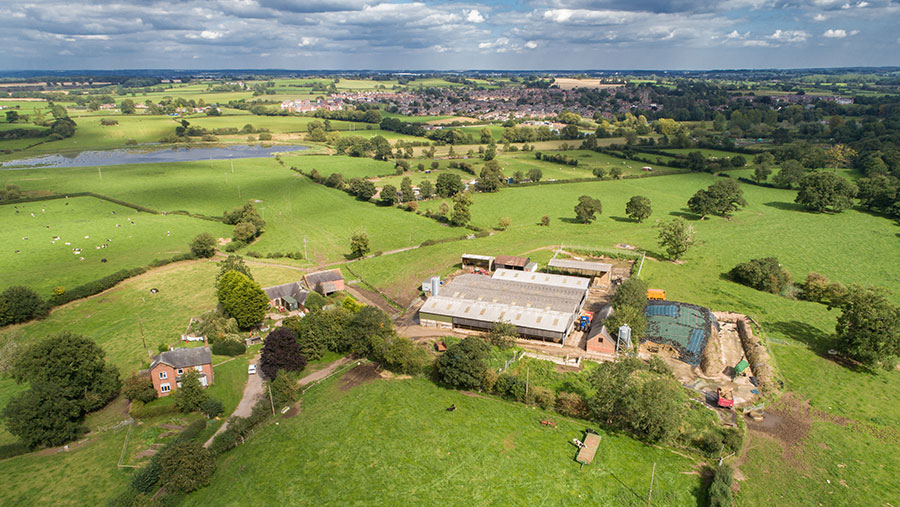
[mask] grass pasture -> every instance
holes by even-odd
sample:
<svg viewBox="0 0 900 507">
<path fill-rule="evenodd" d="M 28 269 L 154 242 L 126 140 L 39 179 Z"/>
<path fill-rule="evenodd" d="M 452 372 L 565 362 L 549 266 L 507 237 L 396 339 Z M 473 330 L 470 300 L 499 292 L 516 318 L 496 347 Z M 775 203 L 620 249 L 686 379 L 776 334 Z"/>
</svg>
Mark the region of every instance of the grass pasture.
<svg viewBox="0 0 900 507">
<path fill-rule="evenodd" d="M 245 444 L 228 453 L 221 462 L 210 486 L 189 496 L 186 505 L 240 505 L 250 496 L 263 504 L 360 504 L 364 503 L 403 504 L 520 504 L 527 498 L 530 504 L 578 503 L 596 505 L 644 505 L 652 468 L 656 464 L 653 498 L 660 505 L 687 505 L 700 503 L 700 477 L 692 472 L 695 463 L 667 450 L 646 446 L 629 438 L 604 432 L 595 462 L 581 469 L 574 459 L 576 448 L 570 443 L 572 438 L 583 439 L 586 423 L 492 398 L 474 397 L 437 387 L 424 379 L 376 381 L 344 391 L 338 379 L 306 393 L 300 414 L 264 427 Z M 559 430 L 540 426 L 539 419 L 549 417 L 559 423 Z M 444 409 L 453 403 L 458 409 L 449 414 Z"/>
<path fill-rule="evenodd" d="M 20 284 L 32 287 L 45 297 L 49 296 L 51 289 L 57 286 L 72 288 L 123 269 L 145 266 L 155 259 L 163 259 L 191 251 L 189 245 L 194 236 L 202 232 L 209 232 L 217 236 L 230 235 L 230 228 L 222 224 L 179 215 L 156 215 L 138 212 L 133 209 L 92 197 L 77 197 L 69 199 L 58 199 L 0 206 L 0 219 L 5 225 L 0 231 L 0 242 L 3 246 L 4 267 L 0 272 L 0 289 Z M 74 248 L 81 248 L 81 254 L 75 254 Z M 105 244 L 107 248 L 96 248 Z"/>
</svg>

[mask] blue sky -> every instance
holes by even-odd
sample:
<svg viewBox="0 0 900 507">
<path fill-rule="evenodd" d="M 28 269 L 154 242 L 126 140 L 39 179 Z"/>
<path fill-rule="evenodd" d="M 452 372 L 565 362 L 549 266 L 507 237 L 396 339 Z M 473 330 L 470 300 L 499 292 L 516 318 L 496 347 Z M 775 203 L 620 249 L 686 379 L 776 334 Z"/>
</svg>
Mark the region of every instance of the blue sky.
<svg viewBox="0 0 900 507">
<path fill-rule="evenodd" d="M 249 68 L 324 69 L 685 69 L 780 68 L 900 65 L 900 0 L 551 0 L 481 2 L 338 0 L 27 0 L 0 4 L 1 34 L 0 69 Z"/>
</svg>

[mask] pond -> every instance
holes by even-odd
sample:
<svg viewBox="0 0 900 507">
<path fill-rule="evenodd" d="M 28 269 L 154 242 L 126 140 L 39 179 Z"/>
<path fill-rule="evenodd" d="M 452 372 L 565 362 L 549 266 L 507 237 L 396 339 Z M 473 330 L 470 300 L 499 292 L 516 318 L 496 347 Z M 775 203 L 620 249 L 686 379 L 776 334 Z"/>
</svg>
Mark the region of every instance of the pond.
<svg viewBox="0 0 900 507">
<path fill-rule="evenodd" d="M 167 163 L 212 160 L 221 160 L 268 157 L 275 153 L 304 150 L 309 147 L 278 145 L 271 146 L 251 145 L 232 145 L 221 147 L 179 147 L 156 149 L 122 149 L 99 151 L 86 151 L 70 154 L 50 154 L 0 163 L 0 168 L 7 169 L 54 168 L 116 165 L 151 163 Z"/>
</svg>

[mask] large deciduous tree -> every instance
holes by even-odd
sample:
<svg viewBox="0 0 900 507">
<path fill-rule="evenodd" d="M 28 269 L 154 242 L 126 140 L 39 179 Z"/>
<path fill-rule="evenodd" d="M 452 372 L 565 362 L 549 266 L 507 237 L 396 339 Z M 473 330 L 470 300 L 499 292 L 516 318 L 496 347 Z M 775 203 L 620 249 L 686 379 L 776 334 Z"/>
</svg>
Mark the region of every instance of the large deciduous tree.
<svg viewBox="0 0 900 507">
<path fill-rule="evenodd" d="M 438 196 L 443 197 L 452 197 L 463 191 L 464 187 L 459 176 L 459 175 L 451 173 L 440 173 L 438 176 L 435 188 Z"/>
<path fill-rule="evenodd" d="M 199 372 L 193 369 L 189 369 L 181 376 L 180 385 L 175 391 L 173 395 L 175 402 L 175 406 L 180 412 L 187 413 L 193 412 L 199 408 L 201 404 L 207 400 L 208 396 L 204 390 L 200 380 Z"/>
<path fill-rule="evenodd" d="M 843 311 L 837 320 L 836 330 L 838 341 L 838 348 L 847 355 L 869 367 L 873 367 L 880 363 L 887 369 L 892 369 L 900 352 L 900 309 L 889 300 L 887 291 L 883 289 L 851 285 L 846 293 L 836 305 Z"/>
<path fill-rule="evenodd" d="M 34 290 L 24 286 L 15 286 L 5 289 L 0 295 L 0 326 L 28 321 L 37 318 L 44 318 L 49 312 L 49 306 Z"/>
<path fill-rule="evenodd" d="M 641 223 L 652 214 L 651 202 L 650 199 L 644 196 L 636 195 L 637 196 L 632 196 L 626 204 L 625 212 L 631 219 L 635 220 L 639 223 Z"/>
<path fill-rule="evenodd" d="M 808 174 L 801 179 L 799 185 L 799 191 L 794 201 L 803 205 L 810 210 L 820 212 L 839 212 L 851 206 L 857 193 L 857 187 L 845 179 L 835 173 L 822 171 Z"/>
<path fill-rule="evenodd" d="M 361 258 L 370 252 L 369 240 L 366 233 L 362 232 L 357 232 L 351 238 L 350 250 L 351 250 L 351 258 Z"/>
<path fill-rule="evenodd" d="M 583 195 L 578 198 L 578 203 L 575 205 L 574 210 L 578 221 L 587 224 L 593 221 L 597 215 L 602 213 L 602 203 L 598 200 L 586 195 Z"/>
<path fill-rule="evenodd" d="M 670 222 L 664 222 L 657 225 L 659 242 L 660 246 L 666 249 L 667 254 L 673 260 L 678 260 L 695 242 L 693 227 L 677 217 Z"/>
<path fill-rule="evenodd" d="M 191 243 L 190 248 L 193 255 L 200 258 L 207 258 L 212 257 L 215 253 L 216 240 L 210 233 L 201 233 L 194 238 Z"/>
<path fill-rule="evenodd" d="M 306 366 L 306 360 L 301 351 L 296 332 L 292 329 L 287 327 L 279 327 L 268 335 L 263 346 L 259 363 L 263 375 L 270 380 L 276 378 L 278 370 L 294 371 L 299 372 Z"/>
<path fill-rule="evenodd" d="M 489 347 L 484 340 L 479 337 L 470 336 L 465 338 L 461 341 L 448 347 L 446 351 L 439 357 L 436 363 L 436 373 L 438 378 L 442 383 L 459 388 L 476 388 L 480 386 L 486 369 L 486 360 Z"/>
</svg>

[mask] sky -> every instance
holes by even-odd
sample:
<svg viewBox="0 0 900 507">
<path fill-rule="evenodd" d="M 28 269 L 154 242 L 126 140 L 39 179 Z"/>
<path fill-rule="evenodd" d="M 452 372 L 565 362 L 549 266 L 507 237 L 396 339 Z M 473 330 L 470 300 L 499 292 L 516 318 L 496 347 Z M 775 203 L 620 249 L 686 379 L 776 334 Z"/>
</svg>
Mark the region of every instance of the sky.
<svg viewBox="0 0 900 507">
<path fill-rule="evenodd" d="M 4 27 L 0 34 L 0 70 L 141 69 L 241 69 L 264 68 L 297 69 L 461 70 L 474 69 L 531 70 L 628 69 L 673 70 L 871 66 L 900 66 L 900 0 L 545 0 L 462 2 L 439 1 L 309 0 L 19 0 L 0 3 L 0 14 Z"/>
</svg>

